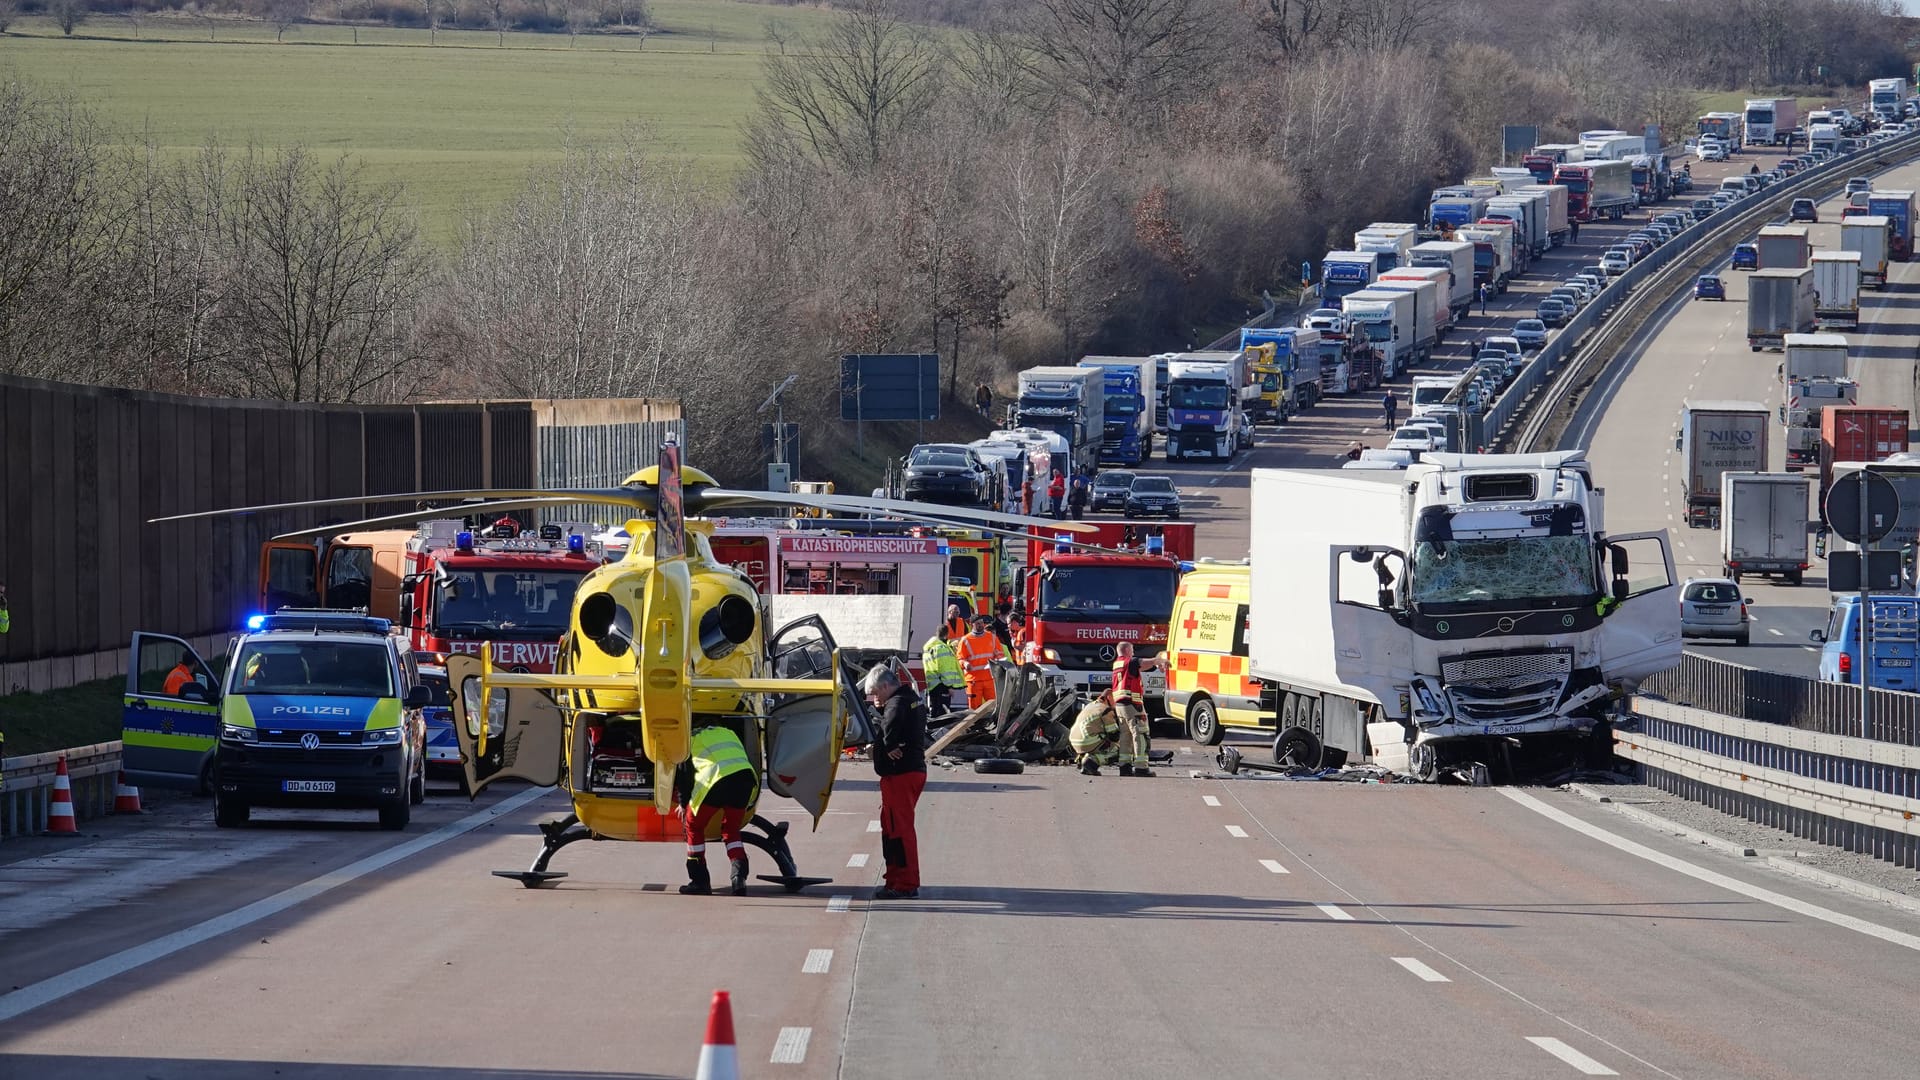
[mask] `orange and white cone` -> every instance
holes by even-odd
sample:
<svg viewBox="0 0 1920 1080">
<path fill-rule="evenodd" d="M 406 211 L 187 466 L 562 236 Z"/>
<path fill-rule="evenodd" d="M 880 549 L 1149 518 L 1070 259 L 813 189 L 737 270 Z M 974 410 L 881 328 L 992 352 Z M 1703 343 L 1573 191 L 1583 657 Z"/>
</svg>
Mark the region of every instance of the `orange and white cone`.
<svg viewBox="0 0 1920 1080">
<path fill-rule="evenodd" d="M 700 1056 L 695 1080 L 739 1080 L 738 1064 L 729 993 L 723 990 L 716 990 L 711 1003 L 705 1039 Z"/>
<path fill-rule="evenodd" d="M 118 773 L 113 810 L 113 814 L 144 814 L 138 788 L 128 783 L 124 769 Z"/>
<path fill-rule="evenodd" d="M 78 834 L 77 823 L 73 808 L 71 786 L 65 755 L 59 758 L 49 812 L 47 833 L 52 834 Z"/>
</svg>

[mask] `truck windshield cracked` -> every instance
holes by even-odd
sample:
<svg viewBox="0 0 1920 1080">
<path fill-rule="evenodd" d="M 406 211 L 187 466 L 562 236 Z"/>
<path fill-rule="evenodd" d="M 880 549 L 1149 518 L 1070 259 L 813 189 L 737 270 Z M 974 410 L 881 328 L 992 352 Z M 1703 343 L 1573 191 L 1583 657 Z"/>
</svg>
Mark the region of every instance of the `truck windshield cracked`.
<svg viewBox="0 0 1920 1080">
<path fill-rule="evenodd" d="M 1417 542 L 1413 555 L 1413 602 L 1415 606 L 1549 600 L 1583 600 L 1596 594 L 1590 538 L 1584 535 Z"/>
</svg>

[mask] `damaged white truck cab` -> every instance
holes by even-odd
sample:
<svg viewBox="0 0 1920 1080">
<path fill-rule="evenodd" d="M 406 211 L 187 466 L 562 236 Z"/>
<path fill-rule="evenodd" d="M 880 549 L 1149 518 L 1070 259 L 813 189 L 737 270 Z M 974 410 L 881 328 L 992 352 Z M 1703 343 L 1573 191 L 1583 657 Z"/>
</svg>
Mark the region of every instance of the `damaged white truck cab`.
<svg viewBox="0 0 1920 1080">
<path fill-rule="evenodd" d="M 1247 636 L 1251 666 L 1295 761 L 1365 759 L 1430 780 L 1449 773 L 1468 780 L 1523 779 L 1568 767 L 1585 755 L 1610 753 L 1610 714 L 1616 694 L 1680 660 L 1681 640 L 1673 564 L 1665 531 L 1619 536 L 1604 533 L 1603 497 L 1580 450 L 1530 455 L 1429 454 L 1403 472 L 1259 469 L 1253 471 L 1251 606 Z"/>
</svg>

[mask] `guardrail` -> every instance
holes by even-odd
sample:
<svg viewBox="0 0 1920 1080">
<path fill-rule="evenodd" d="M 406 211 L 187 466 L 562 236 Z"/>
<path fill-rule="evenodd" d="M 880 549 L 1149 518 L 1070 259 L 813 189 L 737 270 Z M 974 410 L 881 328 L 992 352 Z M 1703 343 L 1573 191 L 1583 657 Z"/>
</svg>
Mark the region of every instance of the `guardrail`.
<svg viewBox="0 0 1920 1080">
<path fill-rule="evenodd" d="M 1677 666 L 1643 680 L 1638 689 L 1673 702 L 1725 715 L 1746 717 L 1819 733 L 1860 737 L 1860 690 L 1857 684 L 1832 683 L 1760 669 L 1687 652 Z M 1920 748 L 1920 694 L 1880 689 L 1870 690 L 1873 714 L 1867 739 Z"/>
<path fill-rule="evenodd" d="M 1634 763 L 1646 784 L 1812 841 L 1866 854 L 1910 869 L 1920 864 L 1920 748 L 1781 726 L 1636 696 L 1632 703 L 1638 729 L 1615 729 L 1616 754 Z"/>
<path fill-rule="evenodd" d="M 0 767 L 0 838 L 44 832 L 59 759 L 66 757 L 75 816 L 82 819 L 109 814 L 122 761 L 122 742 L 114 741 L 42 754 L 5 758 Z"/>
<path fill-rule="evenodd" d="M 1711 256 L 1705 266 L 1718 261 L 1721 253 L 1706 243 L 1725 234 L 1742 235 L 1776 214 L 1793 199 L 1872 158 L 1905 152 L 1900 164 L 1920 152 L 1920 132 L 1831 159 L 1823 164 L 1800 172 L 1776 187 L 1731 205 L 1688 227 L 1609 283 L 1593 301 L 1573 317 L 1482 417 L 1485 432 L 1496 433 L 1489 441 L 1524 452 L 1534 451 L 1568 396 L 1581 383 L 1580 376 L 1618 344 L 1610 334 L 1588 335 L 1630 303 L 1634 307 L 1667 303 L 1675 294 L 1673 278 L 1691 277 L 1701 268 L 1691 264 L 1704 252 Z M 1621 327 L 1620 333 L 1631 333 L 1638 326 L 1630 319 L 1613 319 L 1608 328 Z M 1686 267 L 1670 268 L 1675 261 L 1693 255 Z M 1658 288 L 1639 289 L 1659 275 Z"/>
</svg>

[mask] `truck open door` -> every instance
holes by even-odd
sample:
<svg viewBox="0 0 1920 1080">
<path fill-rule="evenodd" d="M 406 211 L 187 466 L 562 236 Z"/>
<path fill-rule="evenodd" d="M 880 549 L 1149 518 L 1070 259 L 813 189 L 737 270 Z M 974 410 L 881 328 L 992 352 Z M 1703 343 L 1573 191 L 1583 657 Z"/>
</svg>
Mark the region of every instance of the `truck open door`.
<svg viewBox="0 0 1920 1080">
<path fill-rule="evenodd" d="M 1609 595 L 1617 604 L 1603 619 L 1598 644 L 1602 669 L 1609 680 L 1622 679 L 1633 682 L 1678 664 L 1683 650 L 1675 572 L 1667 534 L 1663 531 L 1608 537 L 1606 554 Z"/>
<path fill-rule="evenodd" d="M 1407 711 L 1399 702 L 1414 676 L 1410 634 L 1400 622 L 1397 613 L 1404 604 L 1404 581 L 1407 562 L 1403 553 L 1392 549 L 1334 545 L 1329 557 L 1330 594 L 1336 598 L 1331 611 L 1331 627 L 1336 674 L 1341 682 L 1368 690 L 1395 720 L 1405 717 Z"/>
<path fill-rule="evenodd" d="M 260 611 L 270 613 L 285 607 L 304 608 L 317 608 L 322 606 L 319 584 L 319 551 L 316 545 L 294 541 L 268 541 L 261 546 L 258 595 Z"/>
</svg>

